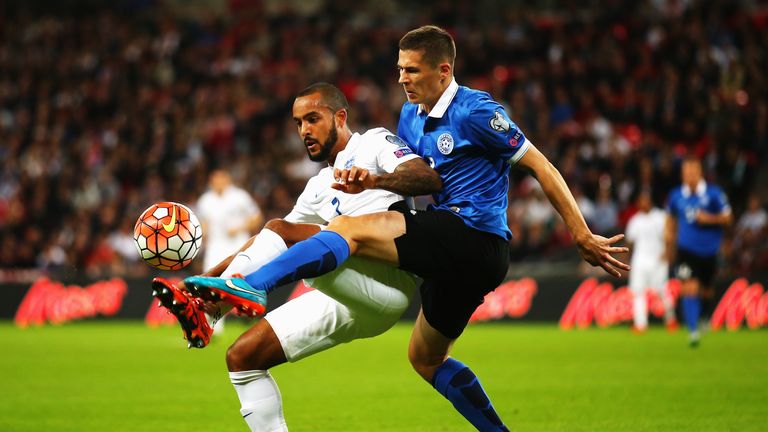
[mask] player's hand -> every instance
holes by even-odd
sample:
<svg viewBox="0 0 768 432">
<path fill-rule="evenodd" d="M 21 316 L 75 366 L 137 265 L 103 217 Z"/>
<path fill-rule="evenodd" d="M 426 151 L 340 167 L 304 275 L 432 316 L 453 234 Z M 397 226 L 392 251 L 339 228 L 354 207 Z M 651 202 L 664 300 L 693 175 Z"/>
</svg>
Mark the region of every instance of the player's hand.
<svg viewBox="0 0 768 432">
<path fill-rule="evenodd" d="M 695 216 L 695 220 L 697 224 L 704 225 L 712 225 L 717 223 L 717 215 L 701 210 L 697 210 Z"/>
<path fill-rule="evenodd" d="M 593 266 L 600 266 L 608 273 L 618 278 L 622 276 L 620 270 L 629 271 L 631 266 L 615 258 L 612 254 L 629 253 L 629 248 L 624 246 L 612 246 L 623 239 L 625 235 L 621 234 L 608 238 L 594 234 L 590 234 L 585 240 L 577 241 L 577 246 L 582 258 Z"/>
<path fill-rule="evenodd" d="M 334 169 L 334 177 L 336 181 L 331 187 L 346 193 L 352 194 L 356 194 L 368 189 L 372 189 L 375 188 L 375 175 L 372 174 L 366 169 L 354 166 L 349 169 L 340 170 L 338 169 Z"/>
</svg>

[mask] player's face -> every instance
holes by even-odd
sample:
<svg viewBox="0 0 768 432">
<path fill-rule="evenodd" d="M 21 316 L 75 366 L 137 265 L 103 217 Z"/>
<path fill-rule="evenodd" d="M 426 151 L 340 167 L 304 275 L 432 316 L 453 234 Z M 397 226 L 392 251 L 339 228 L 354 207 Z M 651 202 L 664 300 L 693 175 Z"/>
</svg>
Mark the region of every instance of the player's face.
<svg viewBox="0 0 768 432">
<path fill-rule="evenodd" d="M 450 75 L 450 66 L 447 62 L 434 66 L 423 60 L 423 51 L 404 50 L 400 50 L 397 67 L 399 72 L 399 78 L 398 83 L 402 85 L 405 91 L 408 102 L 415 104 L 424 104 L 428 109 L 432 108 L 440 97 L 444 90 L 440 83 Z"/>
<path fill-rule="evenodd" d="M 293 106 L 293 119 L 297 127 L 298 132 L 304 143 L 310 160 L 317 162 L 328 161 L 337 142 L 338 136 L 335 115 L 329 107 L 323 102 L 320 93 L 297 97 Z"/>
<path fill-rule="evenodd" d="M 218 193 L 222 193 L 231 183 L 231 179 L 228 173 L 220 170 L 216 170 L 211 174 L 209 183 L 211 188 Z"/>
<path fill-rule="evenodd" d="M 650 194 L 643 193 L 638 197 L 637 202 L 638 210 L 646 213 L 650 211 L 653 205 Z"/>
<path fill-rule="evenodd" d="M 691 188 L 694 188 L 702 178 L 702 170 L 701 163 L 697 161 L 693 160 L 686 160 L 682 165 L 682 179 L 683 183 L 687 185 Z"/>
</svg>

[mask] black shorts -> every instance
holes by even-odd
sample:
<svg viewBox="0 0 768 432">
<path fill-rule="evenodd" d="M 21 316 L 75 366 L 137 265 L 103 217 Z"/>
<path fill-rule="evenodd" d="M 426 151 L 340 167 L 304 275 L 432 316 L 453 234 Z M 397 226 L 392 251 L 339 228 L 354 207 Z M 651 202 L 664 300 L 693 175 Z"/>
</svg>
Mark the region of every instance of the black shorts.
<svg viewBox="0 0 768 432">
<path fill-rule="evenodd" d="M 509 246 L 507 241 L 497 235 L 477 230 L 466 225 L 461 218 L 449 211 L 440 210 L 422 211 L 412 211 L 403 204 L 397 203 L 389 208 L 404 213 L 407 233 L 395 239 L 401 269 L 414 273 L 424 279 L 420 289 L 423 313 L 429 324 L 448 338 L 455 339 L 462 333 L 475 309 L 483 303 L 485 295 L 497 288 L 503 281 L 509 267 Z"/>
<path fill-rule="evenodd" d="M 684 249 L 678 249 L 674 269 L 674 275 L 678 280 L 698 279 L 702 287 L 712 286 L 717 266 L 717 255 L 707 256 L 701 256 Z"/>
</svg>

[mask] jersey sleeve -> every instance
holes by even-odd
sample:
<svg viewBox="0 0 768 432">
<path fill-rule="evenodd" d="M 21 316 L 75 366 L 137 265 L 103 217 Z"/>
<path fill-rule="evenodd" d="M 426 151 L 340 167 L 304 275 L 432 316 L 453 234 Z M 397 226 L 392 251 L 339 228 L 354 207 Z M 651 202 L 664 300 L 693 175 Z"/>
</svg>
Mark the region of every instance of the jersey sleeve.
<svg viewBox="0 0 768 432">
<path fill-rule="evenodd" d="M 515 123 L 511 120 L 502 106 L 491 100 L 483 100 L 471 109 L 467 119 L 462 124 L 467 137 L 476 145 L 491 153 L 504 159 L 511 165 L 517 163 L 530 147 L 531 143 Z"/>
<path fill-rule="evenodd" d="M 410 126 L 413 122 L 413 114 L 411 104 L 409 102 L 405 102 L 401 110 L 400 116 L 398 122 L 397 135 L 402 138 L 411 149 L 414 149 L 414 144 L 417 144 L 412 141 L 411 130 Z"/>
<path fill-rule="evenodd" d="M 626 239 L 631 242 L 635 242 L 637 238 L 637 230 L 638 228 L 637 223 L 637 219 L 636 217 L 632 217 L 629 221 L 627 227 L 625 235 L 626 235 Z"/>
<path fill-rule="evenodd" d="M 377 165 L 386 172 L 391 173 L 401 164 L 412 159 L 420 157 L 415 154 L 404 140 L 398 136 L 388 131 L 376 135 L 376 140 L 378 148 L 376 157 Z"/>
<path fill-rule="evenodd" d="M 730 212 L 731 210 L 727 197 L 721 188 L 717 188 L 714 193 L 713 200 L 713 204 L 715 213 L 722 214 Z"/>
<path fill-rule="evenodd" d="M 206 205 L 207 201 L 207 194 L 203 194 L 197 201 L 196 204 L 196 208 L 194 208 L 194 212 L 201 222 L 205 223 L 209 220 L 208 208 L 211 206 Z"/>
</svg>

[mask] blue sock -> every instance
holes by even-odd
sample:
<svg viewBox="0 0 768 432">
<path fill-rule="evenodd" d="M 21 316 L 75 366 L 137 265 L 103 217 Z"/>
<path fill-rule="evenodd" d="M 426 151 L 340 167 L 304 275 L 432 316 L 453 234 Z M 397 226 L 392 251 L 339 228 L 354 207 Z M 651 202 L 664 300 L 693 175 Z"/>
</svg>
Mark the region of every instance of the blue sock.
<svg viewBox="0 0 768 432">
<path fill-rule="evenodd" d="M 681 300 L 682 304 L 682 309 L 684 318 L 689 331 L 693 332 L 698 330 L 698 324 L 700 313 L 700 300 L 698 296 L 683 296 Z"/>
<path fill-rule="evenodd" d="M 432 383 L 435 389 L 451 402 L 458 411 L 474 426 L 480 431 L 508 431 L 494 409 L 489 399 L 476 376 L 466 365 L 455 359 L 449 357 L 435 372 Z"/>
<path fill-rule="evenodd" d="M 252 287 L 269 293 L 279 286 L 306 278 L 319 276 L 335 269 L 345 261 L 350 255 L 349 245 L 343 237 L 337 233 L 330 231 L 323 231 L 303 241 L 296 243 L 281 255 L 258 270 L 246 276 L 245 279 Z"/>
</svg>

